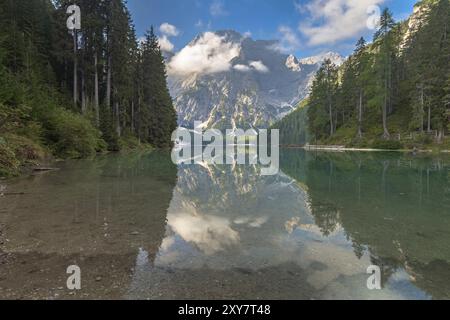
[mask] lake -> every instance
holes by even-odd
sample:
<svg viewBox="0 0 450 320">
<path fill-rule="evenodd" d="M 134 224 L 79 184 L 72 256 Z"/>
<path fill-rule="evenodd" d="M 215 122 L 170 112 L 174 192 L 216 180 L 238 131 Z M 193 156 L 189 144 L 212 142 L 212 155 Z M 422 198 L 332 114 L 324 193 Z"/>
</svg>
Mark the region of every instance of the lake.
<svg viewBox="0 0 450 320">
<path fill-rule="evenodd" d="M 47 299 L 332 299 L 450 299 L 450 157 L 396 153 L 319 153 L 285 148 L 281 153 L 281 170 L 276 176 L 261 176 L 257 166 L 174 166 L 168 153 L 100 156 L 91 160 L 74 160 L 58 163 L 59 170 L 0 183 L 7 186 L 6 195 L 0 198 L 0 299 Z M 66 288 L 67 268 L 72 264 L 81 268 L 81 290 L 71 291 Z M 367 267 L 380 266 L 382 290 L 369 290 Z"/>
</svg>

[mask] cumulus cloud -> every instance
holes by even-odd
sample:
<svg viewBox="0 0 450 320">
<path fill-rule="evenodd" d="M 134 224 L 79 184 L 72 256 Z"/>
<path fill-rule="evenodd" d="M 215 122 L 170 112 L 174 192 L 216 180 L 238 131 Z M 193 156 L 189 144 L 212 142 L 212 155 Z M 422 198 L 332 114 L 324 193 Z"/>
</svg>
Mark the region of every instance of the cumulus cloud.
<svg viewBox="0 0 450 320">
<path fill-rule="evenodd" d="M 279 51 L 290 53 L 296 50 L 300 47 L 300 40 L 294 30 L 287 26 L 281 26 L 278 28 L 278 32 L 280 35 L 280 39 L 278 45 L 276 45 L 276 49 L 281 50 Z"/>
<path fill-rule="evenodd" d="M 168 72 L 173 74 L 186 75 L 196 73 L 206 74 L 227 71 L 231 69 L 231 60 L 239 55 L 240 51 L 240 45 L 232 43 L 226 41 L 225 37 L 219 36 L 211 32 L 206 32 L 194 43 L 185 47 L 171 59 L 168 65 Z"/>
<path fill-rule="evenodd" d="M 164 35 L 158 39 L 160 47 L 163 52 L 172 52 L 174 48 L 174 46 L 170 41 L 166 35 Z"/>
<path fill-rule="evenodd" d="M 222 0 L 215 0 L 211 3 L 210 8 L 210 14 L 213 16 L 223 16 L 228 14 L 228 13 L 225 9 L 224 1 Z"/>
<path fill-rule="evenodd" d="M 264 65 L 262 61 L 250 61 L 249 65 L 239 64 L 234 65 L 233 68 L 234 69 L 241 72 L 248 72 L 253 70 L 261 73 L 265 73 L 269 72 L 269 68 L 268 67 Z"/>
<path fill-rule="evenodd" d="M 377 5 L 381 5 L 386 0 L 313 0 L 305 4 L 296 3 L 296 8 L 301 12 L 308 16 L 307 22 L 301 22 L 299 26 L 299 31 L 308 38 L 308 44 L 312 46 L 334 43 L 361 35 L 367 28 L 367 22 L 371 17 L 370 9 Z"/>
<path fill-rule="evenodd" d="M 238 71 L 242 72 L 246 72 L 250 71 L 250 67 L 246 65 L 240 64 L 238 64 L 233 67 L 233 68 Z"/>
<path fill-rule="evenodd" d="M 240 240 L 240 237 L 238 232 L 232 229 L 230 221 L 221 217 L 209 215 L 195 214 L 191 214 L 184 212 L 180 212 L 169 215 L 168 223 L 174 232 L 176 232 L 183 240 L 194 244 L 203 252 L 208 255 L 211 255 L 219 252 L 238 244 Z"/>
<path fill-rule="evenodd" d="M 173 36 L 175 37 L 179 35 L 179 30 L 173 25 L 168 23 L 164 23 L 160 25 L 160 32 L 164 35 L 169 36 Z"/>
<path fill-rule="evenodd" d="M 249 65 L 257 71 L 262 73 L 266 73 L 270 71 L 269 70 L 268 67 L 263 64 L 262 61 L 251 61 Z"/>
</svg>

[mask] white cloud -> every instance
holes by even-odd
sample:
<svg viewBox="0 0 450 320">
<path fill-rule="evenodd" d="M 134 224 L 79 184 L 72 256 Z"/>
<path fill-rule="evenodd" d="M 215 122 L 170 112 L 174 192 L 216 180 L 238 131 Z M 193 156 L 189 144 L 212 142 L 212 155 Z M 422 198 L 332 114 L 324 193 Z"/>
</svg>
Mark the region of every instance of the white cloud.
<svg viewBox="0 0 450 320">
<path fill-rule="evenodd" d="M 247 31 L 242 35 L 246 38 L 250 38 L 252 35 L 253 34 L 249 31 Z"/>
<path fill-rule="evenodd" d="M 367 10 L 372 6 L 381 5 L 386 0 L 313 0 L 303 5 L 298 3 L 294 3 L 299 11 L 308 15 L 309 19 L 305 22 L 300 23 L 299 28 L 300 32 L 304 34 L 308 39 L 308 44 L 312 46 L 334 43 L 354 37 L 359 36 L 367 29 L 367 22 L 371 17 Z"/>
<path fill-rule="evenodd" d="M 277 49 L 283 52 L 286 52 L 291 53 L 296 50 L 300 47 L 300 40 L 294 30 L 287 26 L 281 26 L 277 29 L 280 35 L 280 40 L 276 48 Z"/>
<path fill-rule="evenodd" d="M 246 65 L 240 64 L 236 64 L 238 65 L 233 66 L 234 69 L 241 72 L 246 72 L 250 71 L 250 67 Z"/>
<path fill-rule="evenodd" d="M 236 245 L 239 243 L 240 239 L 239 233 L 232 228 L 229 220 L 218 216 L 208 215 L 204 215 L 197 212 L 193 213 L 185 212 L 175 212 L 168 215 L 168 223 L 172 230 L 180 236 L 184 241 L 195 244 L 202 252 L 208 255 L 214 254 Z"/>
<path fill-rule="evenodd" d="M 175 37 L 179 35 L 179 31 L 175 26 L 168 23 L 164 23 L 162 24 L 161 24 L 159 29 L 162 34 L 168 36 L 175 36 Z"/>
<path fill-rule="evenodd" d="M 213 0 L 213 1 L 210 6 L 210 14 L 213 16 L 221 16 L 228 15 L 228 13 L 225 9 L 224 1 L 222 0 Z"/>
<path fill-rule="evenodd" d="M 172 52 L 174 48 L 174 46 L 170 41 L 166 35 L 164 35 L 158 39 L 161 50 L 165 52 Z"/>
<path fill-rule="evenodd" d="M 263 64 L 262 61 L 251 61 L 249 65 L 257 71 L 262 73 L 266 73 L 270 71 L 269 70 L 268 67 Z"/>
<path fill-rule="evenodd" d="M 265 73 L 269 72 L 269 68 L 268 67 L 264 65 L 262 61 L 250 61 L 249 65 L 239 64 L 234 65 L 233 68 L 234 69 L 241 72 L 248 72 L 252 70 L 254 70 L 261 73 Z"/>
<path fill-rule="evenodd" d="M 231 70 L 231 60 L 239 55 L 240 51 L 240 45 L 232 43 L 226 42 L 225 37 L 221 37 L 211 32 L 206 32 L 194 43 L 184 48 L 172 58 L 168 65 L 168 72 L 173 74 L 186 75 L 194 73 L 200 73 L 204 74 L 221 72 Z"/>
</svg>

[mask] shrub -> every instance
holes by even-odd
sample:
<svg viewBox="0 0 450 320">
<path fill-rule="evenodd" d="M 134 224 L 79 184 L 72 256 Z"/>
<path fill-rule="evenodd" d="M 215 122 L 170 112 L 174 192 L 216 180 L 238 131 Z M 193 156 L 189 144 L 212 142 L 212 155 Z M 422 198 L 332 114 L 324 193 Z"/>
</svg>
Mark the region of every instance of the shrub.
<svg viewBox="0 0 450 320">
<path fill-rule="evenodd" d="M 419 133 L 415 138 L 415 142 L 420 143 L 418 144 L 428 145 L 433 143 L 433 137 L 425 133 Z"/>
<path fill-rule="evenodd" d="M 375 149 L 390 150 L 399 150 L 403 148 L 403 146 L 401 142 L 393 140 L 376 140 L 372 143 L 371 147 Z"/>
<path fill-rule="evenodd" d="M 140 147 L 139 140 L 135 137 L 131 135 L 128 134 L 123 136 L 119 139 L 119 146 L 120 150 L 134 150 L 139 148 Z"/>
<path fill-rule="evenodd" d="M 100 133 L 87 119 L 80 115 L 61 108 L 54 108 L 44 123 L 44 128 L 46 131 L 45 136 L 56 155 L 63 157 L 76 158 L 86 157 L 92 155 L 98 151 L 102 151 L 104 147 L 104 143 L 100 137 Z"/>
<path fill-rule="evenodd" d="M 20 162 L 16 157 L 14 152 L 10 147 L 4 138 L 0 138 L 0 176 L 9 176 L 17 174 L 20 164 Z"/>
<path fill-rule="evenodd" d="M 46 156 L 47 153 L 41 145 L 30 139 L 26 137 L 13 134 L 6 135 L 6 140 L 8 144 L 10 149 L 14 152 L 16 158 L 23 164 L 30 162 L 30 163 L 34 163 L 34 161 L 42 159 Z"/>
<path fill-rule="evenodd" d="M 101 137 L 105 142 L 107 146 L 108 151 L 120 151 L 120 143 L 119 138 L 113 124 L 113 118 L 108 107 L 102 106 L 100 110 L 101 111 L 100 128 L 102 133 Z"/>
</svg>

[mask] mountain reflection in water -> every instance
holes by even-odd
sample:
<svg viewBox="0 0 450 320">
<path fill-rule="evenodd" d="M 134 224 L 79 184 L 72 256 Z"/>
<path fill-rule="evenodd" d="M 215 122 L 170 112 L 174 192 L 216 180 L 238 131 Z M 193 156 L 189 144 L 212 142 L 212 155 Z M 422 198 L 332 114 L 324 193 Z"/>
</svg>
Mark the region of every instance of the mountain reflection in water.
<svg viewBox="0 0 450 320">
<path fill-rule="evenodd" d="M 450 192 L 448 159 L 416 158 L 400 154 L 309 154 L 296 150 L 284 150 L 282 154 L 282 173 L 272 177 L 259 176 L 257 168 L 245 166 L 227 167 L 213 167 L 188 166 L 179 168 L 178 181 L 169 210 L 166 235 L 153 266 L 138 274 L 130 296 L 138 297 L 145 292 L 152 298 L 280 298 L 284 299 L 383 298 L 393 299 L 416 298 L 450 298 L 450 247 Z M 369 291 L 366 286 L 368 265 L 381 265 L 383 273 L 383 291 Z"/>
<path fill-rule="evenodd" d="M 60 171 L 15 182 L 7 187 L 12 191 L 23 190 L 26 195 L 2 198 L 0 205 L 0 227 L 8 242 L 0 246 L 5 258 L 0 257 L 0 297 L 25 297 L 68 298 L 72 296 L 65 290 L 66 266 L 77 262 L 84 271 L 84 287 L 75 297 L 87 298 L 186 299 L 406 299 L 450 299 L 450 159 L 446 157 L 413 156 L 397 153 L 307 153 L 297 150 L 281 150 L 281 172 L 275 176 L 260 176 L 258 166 L 179 166 L 177 172 L 168 155 L 153 154 L 132 159 L 128 156 L 117 156 L 87 161 L 66 162 Z M 367 290 L 367 267 L 373 264 L 380 265 L 383 275 L 383 290 Z"/>
</svg>

